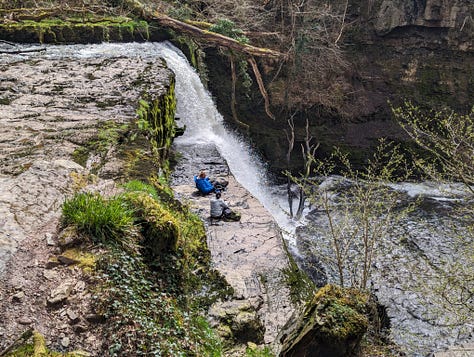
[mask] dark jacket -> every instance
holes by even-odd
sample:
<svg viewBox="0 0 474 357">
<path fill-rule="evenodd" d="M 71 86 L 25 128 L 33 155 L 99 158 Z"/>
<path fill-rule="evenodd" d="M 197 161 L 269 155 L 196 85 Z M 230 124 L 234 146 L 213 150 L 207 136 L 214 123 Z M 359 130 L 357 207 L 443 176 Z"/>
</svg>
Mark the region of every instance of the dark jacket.
<svg viewBox="0 0 474 357">
<path fill-rule="evenodd" d="M 208 177 L 202 178 L 200 178 L 196 176 L 194 176 L 194 179 L 197 189 L 204 194 L 208 194 L 212 192 L 214 192 L 215 189 L 213 185 L 210 181 Z"/>
</svg>

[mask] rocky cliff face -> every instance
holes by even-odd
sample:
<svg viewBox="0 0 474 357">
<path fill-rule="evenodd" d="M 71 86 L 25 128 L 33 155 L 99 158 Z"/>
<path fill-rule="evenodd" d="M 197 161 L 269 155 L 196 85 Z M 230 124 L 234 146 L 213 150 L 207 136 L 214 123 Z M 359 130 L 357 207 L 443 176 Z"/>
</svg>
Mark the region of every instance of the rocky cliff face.
<svg viewBox="0 0 474 357">
<path fill-rule="evenodd" d="M 281 74 L 275 78 L 276 68 L 267 72 L 266 80 L 277 121 L 271 121 L 263 111 L 263 101 L 257 90 L 248 101 L 242 94 L 239 98 L 240 120 L 250 124 L 250 136 L 277 173 L 286 168 L 285 159 L 287 140 L 283 129 L 288 128 L 286 121 L 292 114 L 296 124 L 296 148 L 303 142 L 305 119 L 309 119 L 311 133 L 321 144 L 322 153 L 337 145 L 350 149 L 357 159 L 362 159 L 364 151 L 373 146 L 377 138 L 384 136 L 397 140 L 405 140 L 401 130 L 391 117 L 388 101 L 396 105 L 406 98 L 430 107 L 447 105 L 455 110 L 464 112 L 470 109 L 474 95 L 473 83 L 474 73 L 474 4 L 466 0 L 451 1 L 441 0 L 412 1 L 378 0 L 366 1 L 350 0 L 343 33 L 339 46 L 349 66 L 338 78 L 343 80 L 337 92 L 328 85 L 329 96 L 338 103 L 337 107 L 328 107 L 313 98 L 302 107 L 288 107 L 284 100 L 288 78 Z M 210 86 L 223 113 L 231 117 L 229 101 L 231 86 L 222 81 L 222 73 L 210 71 Z M 292 166 L 296 167 L 301 164 L 299 152 L 294 152 Z M 215 70 L 217 59 L 210 54 L 211 67 Z M 221 68 L 226 68 L 228 63 L 220 63 Z M 261 69 L 269 69 L 262 64 Z"/>
<path fill-rule="evenodd" d="M 70 58 L 58 58 L 58 48 L 48 48 L 47 55 L 27 58 L 6 54 L 0 61 L 1 77 L 0 126 L 2 130 L 2 141 L 0 146 L 0 345 L 2 350 L 28 327 L 33 327 L 45 336 L 50 348 L 59 350 L 79 348 L 97 355 L 103 336 L 96 321 L 89 321 L 91 294 L 86 287 L 90 280 L 77 268 L 72 269 L 49 259 L 58 256 L 60 249 L 58 236 L 62 204 L 66 198 L 89 183 L 92 173 L 97 174 L 92 189 L 107 195 L 116 191 L 115 180 L 121 180 L 130 168 L 121 152 L 117 148 L 117 134 L 120 126 L 133 124 L 137 102 L 147 93 L 149 102 L 166 102 L 174 83 L 174 76 L 163 62 L 136 58 L 112 57 L 74 59 Z M 84 156 L 84 167 L 71 160 L 82 161 L 80 156 Z M 85 49 L 77 47 L 71 51 L 81 52 Z"/>
</svg>

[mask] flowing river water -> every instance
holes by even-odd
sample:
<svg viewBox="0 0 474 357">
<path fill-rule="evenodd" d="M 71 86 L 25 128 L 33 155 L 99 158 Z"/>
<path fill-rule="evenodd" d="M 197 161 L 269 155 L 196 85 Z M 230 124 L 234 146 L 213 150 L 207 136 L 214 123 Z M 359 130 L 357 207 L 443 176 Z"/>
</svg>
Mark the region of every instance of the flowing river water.
<svg viewBox="0 0 474 357">
<path fill-rule="evenodd" d="M 417 197 L 422 197 L 422 207 L 400 224 L 398 236 L 385 251 L 383 257 L 374 262 L 374 278 L 371 285 L 381 303 L 386 307 L 391 323 L 391 337 L 406 350 L 409 356 L 425 356 L 435 351 L 471 338 L 473 333 L 473 317 L 456 319 L 457 312 L 448 311 L 442 299 L 431 292 L 437 288 L 438 282 L 430 280 L 444 260 L 458 261 L 458 253 L 455 237 L 450 230 L 445 214 L 452 208 L 450 202 L 458 197 L 459 192 L 440 190 L 438 186 L 428 183 L 409 184 L 405 182 L 392 188 L 405 193 L 407 203 Z M 185 134 L 174 141 L 177 151 L 192 149 L 193 145 L 213 144 L 226 161 L 233 175 L 246 189 L 258 199 L 273 216 L 281 228 L 291 250 L 302 259 L 312 259 L 307 254 L 314 254 L 326 239 L 312 232 L 311 226 L 325 223 L 316 212 L 307 215 L 305 223 L 292 221 L 287 214 L 286 188 L 273 185 L 266 175 L 265 165 L 256 157 L 247 141 L 227 128 L 210 95 L 201 82 L 199 77 L 181 52 L 169 43 L 129 43 L 117 44 L 59 46 L 46 46 L 46 52 L 11 56 L 0 61 L 14 61 L 26 58 L 44 57 L 55 59 L 126 56 L 130 57 L 163 58 L 176 76 L 177 115 L 180 119 L 179 125 L 186 125 Z M 335 178 L 327 178 L 325 185 L 337 184 Z M 194 172 L 189 172 L 185 178 L 191 185 Z M 299 252 L 298 247 L 312 245 L 312 249 Z M 472 311 L 472 299 L 469 303 Z M 333 278 L 329 273 L 328 280 Z"/>
</svg>

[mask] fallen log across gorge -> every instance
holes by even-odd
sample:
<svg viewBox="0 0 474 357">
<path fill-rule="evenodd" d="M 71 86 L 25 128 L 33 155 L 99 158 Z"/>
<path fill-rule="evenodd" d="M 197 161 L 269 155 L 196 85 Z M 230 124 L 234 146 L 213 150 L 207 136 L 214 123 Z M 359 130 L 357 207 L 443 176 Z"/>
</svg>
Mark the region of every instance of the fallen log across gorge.
<svg viewBox="0 0 474 357">
<path fill-rule="evenodd" d="M 262 77 L 254 57 L 256 57 L 273 60 L 286 60 L 288 55 L 278 51 L 266 48 L 257 47 L 242 43 L 232 38 L 195 26 L 191 23 L 182 22 L 159 12 L 153 11 L 137 0 L 125 0 L 124 3 L 131 11 L 148 21 L 155 21 L 164 27 L 172 29 L 180 33 L 186 34 L 203 41 L 214 45 L 219 46 L 247 55 L 256 79 L 258 83 L 260 91 L 265 101 L 265 112 L 270 118 L 275 119 L 275 116 L 271 113 L 268 95 L 263 83 Z"/>
</svg>

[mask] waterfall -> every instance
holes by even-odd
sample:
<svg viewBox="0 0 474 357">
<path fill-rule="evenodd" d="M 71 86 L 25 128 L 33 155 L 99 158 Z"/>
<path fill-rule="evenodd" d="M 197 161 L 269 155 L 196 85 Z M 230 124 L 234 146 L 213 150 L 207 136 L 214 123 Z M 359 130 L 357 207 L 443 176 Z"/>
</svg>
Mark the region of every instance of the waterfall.
<svg viewBox="0 0 474 357">
<path fill-rule="evenodd" d="M 180 119 L 180 124 L 186 125 L 185 134 L 174 141 L 177 145 L 214 144 L 220 154 L 227 162 L 232 173 L 238 182 L 257 198 L 272 215 L 289 240 L 294 229 L 294 223 L 290 220 L 283 207 L 286 203 L 284 196 L 275 194 L 275 188 L 271 186 L 264 163 L 253 153 L 248 143 L 236 133 L 225 127 L 223 117 L 218 111 L 209 92 L 205 88 L 201 81 L 197 72 L 191 67 L 183 53 L 171 44 L 166 42 L 152 44 L 166 61 L 168 66 L 176 75 L 177 115 Z"/>
<path fill-rule="evenodd" d="M 400 183 L 391 187 L 407 193 L 407 200 L 413 197 L 425 197 L 423 211 L 409 217 L 399 228 L 406 232 L 393 237 L 390 246 L 391 250 L 376 262 L 375 283 L 378 293 L 379 301 L 387 307 L 392 326 L 392 336 L 396 342 L 410 351 L 412 356 L 423 356 L 430 352 L 470 338 L 473 330 L 472 319 L 461 326 L 449 325 L 450 313 L 443 310 L 443 305 L 435 300 L 436 296 L 416 290 L 424 283 L 428 287 L 433 283 L 426 278 L 421 285 L 415 280 L 421 278 L 408 268 L 407 262 L 416 262 L 418 267 L 436 267 L 450 257 L 454 261 L 458 260 L 459 253 L 453 250 L 452 237 L 443 229 L 453 228 L 448 224 L 443 224 L 442 211 L 451 209 L 449 204 L 453 199 L 433 184 Z M 177 114 L 180 118 L 180 124 L 187 126 L 184 135 L 175 140 L 176 148 L 211 144 L 216 147 L 220 154 L 224 158 L 237 181 L 259 200 L 272 215 L 284 233 L 291 246 L 294 244 L 295 222 L 291 221 L 285 211 L 287 204 L 284 190 L 278 191 L 267 178 L 265 165 L 255 156 L 247 142 L 225 126 L 223 118 L 217 110 L 210 94 L 204 87 L 196 71 L 191 67 L 183 54 L 169 43 L 118 43 L 113 44 L 58 46 L 47 46 L 47 53 L 31 53 L 27 55 L 9 56 L 0 57 L 0 63 L 38 57 L 53 58 L 79 58 L 124 56 L 135 57 L 140 56 L 156 62 L 163 58 L 176 77 Z M 311 244 L 320 249 L 320 244 L 313 232 L 308 235 Z M 192 177 L 195 172 L 189 172 L 189 184 L 193 186 Z M 331 184 L 331 178 L 327 179 L 325 185 Z"/>
</svg>

